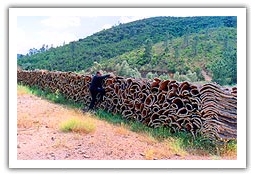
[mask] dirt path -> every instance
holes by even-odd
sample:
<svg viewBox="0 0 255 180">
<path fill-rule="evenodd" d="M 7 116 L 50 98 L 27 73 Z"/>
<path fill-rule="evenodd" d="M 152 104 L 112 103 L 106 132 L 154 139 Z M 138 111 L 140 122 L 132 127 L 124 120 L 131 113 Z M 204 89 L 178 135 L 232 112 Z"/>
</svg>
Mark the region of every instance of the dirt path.
<svg viewBox="0 0 255 180">
<path fill-rule="evenodd" d="M 212 81 L 212 77 L 209 76 L 205 70 L 202 70 L 201 72 L 203 76 L 204 77 L 206 82 L 211 82 Z"/>
<path fill-rule="evenodd" d="M 54 104 L 33 95 L 23 94 L 24 95 L 19 95 L 17 100 L 18 106 L 17 113 L 18 111 L 17 156 L 18 160 L 45 160 L 49 159 L 60 160 L 65 160 L 69 159 L 76 160 L 118 160 L 134 160 L 157 159 L 213 159 L 216 157 L 204 156 L 195 156 L 177 152 L 165 142 L 158 142 L 154 139 L 150 137 L 130 131 L 122 126 L 118 126 L 110 124 L 102 120 L 97 119 L 90 114 L 82 114 L 81 112 L 70 109 L 63 106 Z M 93 133 L 85 134 L 71 132 L 67 133 L 61 132 L 59 129 L 59 124 L 63 121 L 76 117 L 85 120 L 92 119 L 96 126 L 96 129 Z"/>
</svg>

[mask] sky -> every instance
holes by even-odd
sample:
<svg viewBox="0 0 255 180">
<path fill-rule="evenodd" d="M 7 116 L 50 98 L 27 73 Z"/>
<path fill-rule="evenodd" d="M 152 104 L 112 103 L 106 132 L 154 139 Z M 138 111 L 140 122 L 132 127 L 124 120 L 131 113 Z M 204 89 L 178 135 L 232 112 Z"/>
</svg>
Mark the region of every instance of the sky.
<svg viewBox="0 0 255 180">
<path fill-rule="evenodd" d="M 141 19 L 159 16 L 170 16 L 181 17 L 190 16 L 219 15 L 223 16 L 236 14 L 236 10 L 229 8 L 230 9 L 218 8 L 217 10 L 214 8 L 10 8 L 10 19 L 11 31 L 14 30 L 15 36 L 11 35 L 15 42 L 17 49 L 17 54 L 26 54 L 32 48 L 40 49 L 44 45 L 56 47 L 67 43 L 81 39 L 100 31 L 111 27 L 120 23 L 126 23 Z"/>
<path fill-rule="evenodd" d="M 137 20 L 149 17 L 150 16 L 95 16 L 91 17 L 87 16 L 17 16 L 17 54 L 24 54 L 28 53 L 29 49 L 35 48 L 39 49 L 45 44 L 49 47 L 53 46 L 54 47 L 69 43 L 69 42 L 78 40 L 84 38 L 102 30 L 110 28 L 115 25 L 117 25 L 120 23 L 126 23 Z"/>
</svg>

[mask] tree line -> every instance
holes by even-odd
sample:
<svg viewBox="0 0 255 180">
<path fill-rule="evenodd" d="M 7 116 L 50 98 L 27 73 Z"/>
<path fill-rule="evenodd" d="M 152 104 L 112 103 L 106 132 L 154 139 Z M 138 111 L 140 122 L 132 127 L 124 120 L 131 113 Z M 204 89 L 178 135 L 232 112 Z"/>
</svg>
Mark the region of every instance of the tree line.
<svg viewBox="0 0 255 180">
<path fill-rule="evenodd" d="M 48 48 L 44 47 L 42 50 L 35 53 L 30 53 L 18 57 L 18 65 L 24 69 L 43 69 L 65 71 L 89 71 L 94 66 L 94 62 L 102 64 L 113 64 L 117 62 L 121 67 L 122 57 L 126 56 L 125 60 L 128 65 L 132 69 L 139 72 L 146 71 L 151 68 L 158 70 L 164 69 L 172 73 L 186 74 L 189 70 L 197 73 L 198 79 L 200 76 L 201 68 L 205 68 L 212 73 L 214 80 L 222 83 L 218 79 L 216 73 L 221 70 L 215 67 L 222 67 L 222 64 L 227 64 L 232 63 L 236 60 L 234 51 L 236 51 L 236 17 L 228 16 L 206 16 L 202 17 L 157 17 L 140 20 L 125 24 L 120 24 L 109 29 L 101 31 L 85 38 L 56 48 Z M 229 74 L 234 74 L 237 70 L 229 70 Z M 223 83 L 232 83 L 236 81 L 232 79 Z M 233 60 L 227 59 L 230 53 Z M 217 37 L 214 33 L 218 33 Z M 132 73 L 137 75 L 140 73 Z"/>
</svg>

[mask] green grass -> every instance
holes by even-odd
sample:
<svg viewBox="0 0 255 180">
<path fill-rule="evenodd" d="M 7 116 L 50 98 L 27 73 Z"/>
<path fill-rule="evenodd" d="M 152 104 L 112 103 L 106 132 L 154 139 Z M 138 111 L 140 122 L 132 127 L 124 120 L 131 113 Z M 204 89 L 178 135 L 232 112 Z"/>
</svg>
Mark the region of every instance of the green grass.
<svg viewBox="0 0 255 180">
<path fill-rule="evenodd" d="M 31 92 L 29 87 L 20 85 L 17 86 L 17 91 L 19 95 L 27 94 L 31 94 L 33 92 Z"/>
<path fill-rule="evenodd" d="M 83 108 L 83 103 L 73 101 L 73 100 L 68 99 L 58 91 L 52 92 L 49 90 L 43 90 L 35 86 L 31 87 L 22 85 L 23 84 L 18 84 L 18 91 L 20 91 L 22 89 L 26 90 L 26 93 L 30 94 L 34 94 L 35 95 L 43 98 L 53 102 L 59 104 L 65 105 L 71 108 L 77 108 L 75 109 Z"/>
<path fill-rule="evenodd" d="M 217 143 L 211 140 L 205 138 L 201 136 L 197 136 L 194 140 L 194 138 L 191 134 L 187 132 L 183 132 L 171 133 L 168 128 L 165 127 L 151 128 L 137 121 L 128 120 L 130 121 L 128 121 L 120 116 L 121 115 L 112 114 L 108 112 L 101 110 L 96 111 L 96 116 L 109 122 L 113 124 L 125 124 L 131 131 L 139 133 L 144 133 L 158 140 L 158 141 L 162 141 L 167 139 L 170 137 L 173 139 L 172 142 L 174 141 L 176 147 L 181 148 L 187 151 L 196 153 L 196 151 L 208 155 L 215 155 L 219 154 L 218 150 L 219 148 Z M 224 151 L 235 152 L 235 148 L 230 149 L 230 148 L 225 147 Z M 229 147 L 232 147 L 237 144 L 233 142 L 231 143 L 234 144 Z M 223 151 L 219 153 L 224 155 Z"/>
<path fill-rule="evenodd" d="M 140 122 L 133 120 L 127 120 L 121 117 L 121 115 L 116 114 L 112 114 L 108 112 L 101 110 L 96 111 L 96 116 L 109 122 L 113 124 L 125 124 L 131 131 L 139 133 L 144 133 L 149 136 L 154 138 L 159 141 L 163 141 L 169 139 L 171 136 L 171 146 L 175 146 L 179 149 L 181 148 L 191 153 L 198 154 L 196 153 L 207 155 L 215 155 L 219 156 L 221 155 L 228 156 L 232 156 L 236 155 L 237 149 L 237 144 L 236 140 L 232 140 L 228 142 L 220 143 L 216 141 L 211 140 L 199 135 L 195 138 L 190 133 L 181 131 L 176 133 L 171 133 L 168 128 L 165 127 L 151 128 L 145 125 Z"/>
<path fill-rule="evenodd" d="M 121 115 L 115 114 L 110 113 L 103 110 L 97 110 L 94 116 L 113 124 L 118 125 L 123 125 L 123 124 L 133 132 L 142 133 L 161 141 L 171 138 L 171 142 L 175 141 L 174 142 L 176 147 L 181 148 L 191 153 L 197 154 L 198 153 L 208 155 L 236 155 L 237 149 L 237 141 L 231 141 L 221 144 L 199 136 L 195 138 L 189 133 L 185 132 L 171 133 L 166 127 L 152 128 L 145 125 L 140 122 L 133 120 L 128 120 L 124 119 Z M 22 90 L 24 92 L 33 94 L 44 98 L 56 103 L 62 104 L 72 108 L 80 109 L 84 106 L 82 103 L 78 103 L 71 100 L 68 100 L 62 95 L 58 92 L 52 93 L 49 91 L 44 91 L 36 87 L 30 87 L 26 86 L 18 85 L 18 89 Z M 61 126 L 62 131 L 66 132 L 69 131 L 74 131 L 77 127 L 77 123 L 81 130 L 87 125 L 78 124 L 81 123 L 74 119 L 70 119 L 63 124 Z"/>
</svg>

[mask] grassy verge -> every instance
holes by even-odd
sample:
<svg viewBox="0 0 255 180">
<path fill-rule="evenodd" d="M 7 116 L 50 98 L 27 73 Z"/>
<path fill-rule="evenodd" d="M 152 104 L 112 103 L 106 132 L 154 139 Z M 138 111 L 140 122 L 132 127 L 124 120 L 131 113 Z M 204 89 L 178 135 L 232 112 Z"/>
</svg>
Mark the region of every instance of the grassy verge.
<svg viewBox="0 0 255 180">
<path fill-rule="evenodd" d="M 42 90 L 35 86 L 34 87 L 30 87 L 19 84 L 18 85 L 17 90 L 18 88 L 18 94 L 22 94 L 26 93 L 29 94 L 33 94 L 37 96 L 41 97 L 55 103 L 65 105 L 71 108 L 74 108 L 79 109 L 84 107 L 83 103 L 73 101 L 73 100 L 68 99 L 63 95 L 57 91 L 53 93 L 49 90 Z"/>
<path fill-rule="evenodd" d="M 226 143 L 222 144 L 212 141 L 201 136 L 199 136 L 194 139 L 190 133 L 185 132 L 171 133 L 168 128 L 164 127 L 156 128 L 151 128 L 137 121 L 128 121 L 119 115 L 115 115 L 101 110 L 96 111 L 96 116 L 109 122 L 116 125 L 121 125 L 123 124 L 132 131 L 139 133 L 143 133 L 154 138 L 158 141 L 163 141 L 168 140 L 171 146 L 178 147 L 177 149 L 182 149 L 192 154 L 214 155 L 231 156 L 236 155 L 237 145 L 236 141 L 230 141 Z"/>
<path fill-rule="evenodd" d="M 86 121 L 79 119 L 77 119 L 73 118 L 75 119 L 70 119 L 65 121 L 60 124 L 60 130 L 64 132 L 73 132 L 84 133 L 86 134 L 94 132 L 96 128 L 95 123 L 91 120 L 86 120 Z"/>
<path fill-rule="evenodd" d="M 123 127 L 127 128 L 133 132 L 142 133 L 154 138 L 158 141 L 168 141 L 169 145 L 175 148 L 177 152 L 181 149 L 195 155 L 199 155 L 236 156 L 237 148 L 237 141 L 230 141 L 223 144 L 219 144 L 208 139 L 202 137 L 198 137 L 194 139 L 190 133 L 182 132 L 171 134 L 167 128 L 151 128 L 137 121 L 128 121 L 121 116 L 116 114 L 112 114 L 108 112 L 101 110 L 97 110 L 94 115 L 99 118 L 115 125 L 124 125 Z M 72 101 L 67 99 L 62 95 L 58 92 L 53 93 L 49 91 L 44 91 L 36 87 L 31 87 L 20 85 L 18 85 L 18 94 L 24 94 L 28 93 L 36 95 L 56 103 L 65 105 L 71 108 L 79 109 L 83 108 L 83 104 Z M 95 130 L 92 126 L 84 125 L 80 124 L 77 120 L 69 120 L 71 121 L 65 122 L 61 125 L 62 131 L 66 132 L 69 131 L 77 131 L 77 123 L 79 128 L 79 131 L 83 131 L 87 132 Z"/>
</svg>

